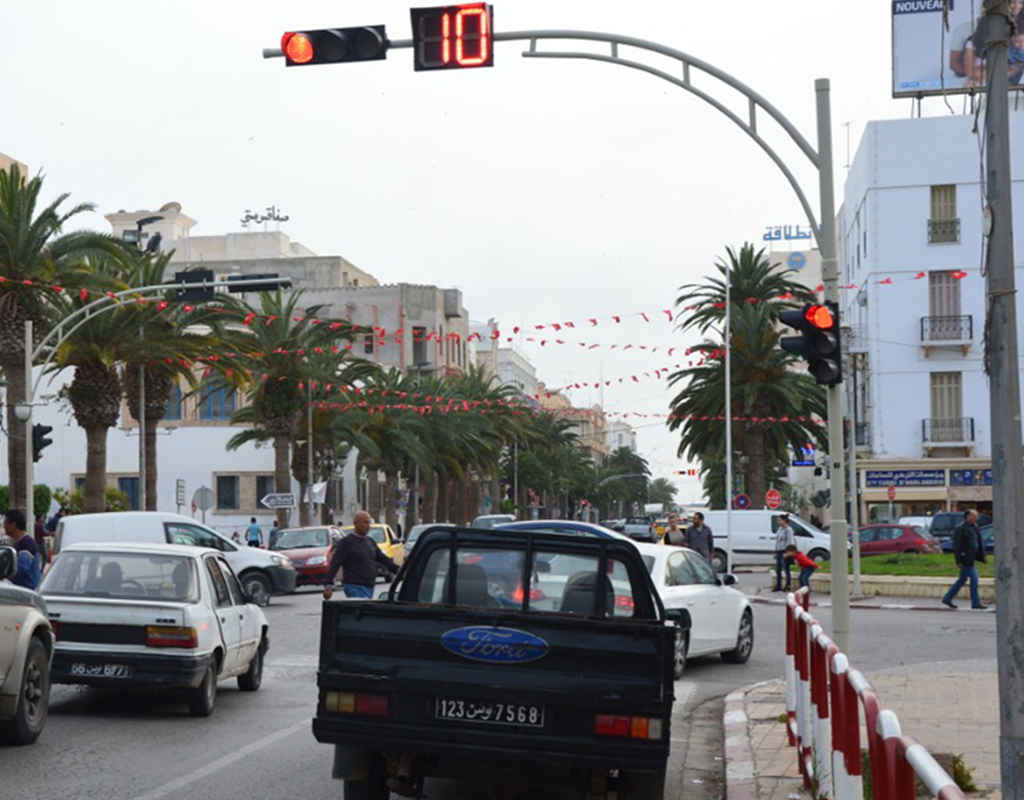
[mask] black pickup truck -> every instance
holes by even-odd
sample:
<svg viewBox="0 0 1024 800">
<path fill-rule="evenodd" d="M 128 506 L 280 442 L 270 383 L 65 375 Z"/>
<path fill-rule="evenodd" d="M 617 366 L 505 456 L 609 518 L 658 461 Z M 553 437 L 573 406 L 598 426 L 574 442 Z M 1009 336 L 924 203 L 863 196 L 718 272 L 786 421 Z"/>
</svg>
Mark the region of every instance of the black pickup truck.
<svg viewBox="0 0 1024 800">
<path fill-rule="evenodd" d="M 386 800 L 391 794 L 422 797 L 424 777 L 453 778 L 527 795 L 535 787 L 565 784 L 565 796 L 591 800 L 616 790 L 619 800 L 663 800 L 673 698 L 673 659 L 676 636 L 691 624 L 686 610 L 665 612 L 637 549 L 629 541 L 501 530 L 435 529 L 423 533 L 384 601 L 324 602 L 318 675 L 319 701 L 312 728 L 317 741 L 335 745 L 333 777 L 345 780 L 345 800 Z"/>
</svg>

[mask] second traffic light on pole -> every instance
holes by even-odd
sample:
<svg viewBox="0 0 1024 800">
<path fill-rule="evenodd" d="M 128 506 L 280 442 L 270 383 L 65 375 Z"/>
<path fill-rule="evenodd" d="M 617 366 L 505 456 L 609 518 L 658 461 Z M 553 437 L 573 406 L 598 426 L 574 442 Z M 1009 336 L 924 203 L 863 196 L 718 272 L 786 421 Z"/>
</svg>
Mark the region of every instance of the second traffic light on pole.
<svg viewBox="0 0 1024 800">
<path fill-rule="evenodd" d="M 32 434 L 33 462 L 38 462 L 41 458 L 43 448 L 44 449 L 52 443 L 52 439 L 46 437 L 54 430 L 52 426 L 37 423 L 32 426 Z"/>
<path fill-rule="evenodd" d="M 781 312 L 779 316 L 781 322 L 799 332 L 797 336 L 784 336 L 779 339 L 781 348 L 802 358 L 807 362 L 809 371 L 819 385 L 834 386 L 842 382 L 842 354 L 839 311 L 836 303 L 828 301 L 822 304 L 805 304 L 802 309 L 792 309 Z"/>
<path fill-rule="evenodd" d="M 389 43 L 384 25 L 327 29 L 284 33 L 282 37 L 281 48 L 285 56 L 287 67 L 378 60 L 386 58 Z"/>
</svg>

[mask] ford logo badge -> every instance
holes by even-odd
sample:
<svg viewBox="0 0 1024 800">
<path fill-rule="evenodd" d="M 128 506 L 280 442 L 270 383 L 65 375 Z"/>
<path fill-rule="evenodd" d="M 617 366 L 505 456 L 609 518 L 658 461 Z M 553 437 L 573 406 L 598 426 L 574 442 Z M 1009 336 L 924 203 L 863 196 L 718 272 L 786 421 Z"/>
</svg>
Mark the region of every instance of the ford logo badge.
<svg viewBox="0 0 1024 800">
<path fill-rule="evenodd" d="M 454 654 L 474 661 L 509 664 L 530 662 L 544 657 L 549 652 L 549 645 L 545 640 L 526 632 L 509 628 L 475 626 L 449 630 L 441 636 L 441 644 L 448 651 Z"/>
</svg>

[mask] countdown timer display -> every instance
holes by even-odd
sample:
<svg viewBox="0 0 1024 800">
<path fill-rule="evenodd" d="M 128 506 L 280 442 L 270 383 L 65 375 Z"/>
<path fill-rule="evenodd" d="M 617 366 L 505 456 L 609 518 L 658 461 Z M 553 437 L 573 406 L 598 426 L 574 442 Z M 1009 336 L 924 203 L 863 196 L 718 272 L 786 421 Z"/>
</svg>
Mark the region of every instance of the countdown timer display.
<svg viewBox="0 0 1024 800">
<path fill-rule="evenodd" d="M 415 71 L 445 69 L 457 69 L 493 66 L 493 7 L 484 3 L 416 9 L 411 9 Z"/>
</svg>

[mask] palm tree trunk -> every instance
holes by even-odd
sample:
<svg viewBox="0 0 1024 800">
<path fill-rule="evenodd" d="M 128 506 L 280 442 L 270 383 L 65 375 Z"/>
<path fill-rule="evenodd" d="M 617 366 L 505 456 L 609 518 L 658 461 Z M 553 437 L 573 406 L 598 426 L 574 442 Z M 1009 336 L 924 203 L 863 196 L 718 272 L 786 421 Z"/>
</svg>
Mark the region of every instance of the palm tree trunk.
<svg viewBox="0 0 1024 800">
<path fill-rule="evenodd" d="M 418 511 L 416 507 L 417 500 L 422 497 L 420 486 L 416 485 L 415 480 L 415 469 L 407 479 L 408 493 L 408 497 L 405 510 L 404 529 L 403 534 L 407 536 L 412 527 L 417 523 Z"/>
<path fill-rule="evenodd" d="M 374 521 L 379 521 L 381 508 L 380 501 L 379 478 L 379 473 L 376 467 L 371 466 L 367 471 L 368 475 L 368 487 L 367 510 Z"/>
<path fill-rule="evenodd" d="M 468 486 L 468 512 L 467 517 L 470 521 L 481 513 L 480 508 L 481 485 L 478 476 L 467 476 Z"/>
<path fill-rule="evenodd" d="M 24 423 L 18 419 L 14 411 L 15 405 L 24 402 L 26 377 L 23 365 L 19 366 L 8 362 L 3 369 L 7 380 L 8 468 L 10 507 L 24 509 L 27 505 L 27 495 L 24 481 L 26 468 L 25 439 L 30 421 Z"/>
<path fill-rule="evenodd" d="M 106 508 L 106 484 L 107 440 L 108 428 L 99 426 L 85 428 L 87 442 L 86 463 L 86 472 L 83 490 L 83 513 L 105 512 Z"/>
<path fill-rule="evenodd" d="M 387 469 L 385 473 L 384 517 L 387 524 L 397 533 L 398 527 L 398 517 L 396 500 L 398 480 L 398 475 L 397 470 L 391 469 Z"/>
<path fill-rule="evenodd" d="M 299 482 L 299 523 L 301 527 L 307 527 L 313 524 L 309 512 L 309 504 L 304 499 L 307 495 L 307 491 L 309 491 L 309 484 L 305 482 Z"/>
<path fill-rule="evenodd" d="M 499 476 L 496 474 L 492 476 L 490 483 L 490 493 L 491 501 L 490 513 L 501 513 L 502 495 L 502 484 Z"/>
<path fill-rule="evenodd" d="M 765 474 L 765 463 L 764 432 L 756 427 L 752 430 L 744 431 L 743 437 L 744 443 L 744 453 L 749 459 L 746 471 L 746 488 L 751 500 L 751 507 L 755 509 L 764 509 L 765 497 L 767 489 Z"/>
<path fill-rule="evenodd" d="M 275 493 L 289 493 L 291 489 L 289 450 L 290 452 L 290 437 L 288 433 L 275 433 L 273 443 L 275 454 Z M 276 516 L 277 523 L 279 528 L 284 528 L 288 526 L 289 509 L 277 509 Z"/>
<path fill-rule="evenodd" d="M 437 521 L 437 503 L 438 481 L 436 472 L 431 471 L 427 478 L 424 489 L 423 521 L 432 523 Z"/>
<path fill-rule="evenodd" d="M 436 511 L 435 521 L 448 522 L 452 521 L 452 516 L 450 512 L 449 497 L 449 480 L 446 472 L 442 469 L 437 472 L 437 488 Z"/>
<path fill-rule="evenodd" d="M 456 524 L 461 525 L 467 524 L 467 511 L 468 477 L 464 475 L 453 482 L 453 487 L 455 494 L 454 502 L 455 518 Z"/>
<path fill-rule="evenodd" d="M 146 511 L 156 511 L 158 506 L 157 499 L 157 460 L 157 420 L 151 418 L 147 415 L 145 423 L 146 451 L 145 455 L 146 471 L 145 489 L 146 493 Z"/>
</svg>

